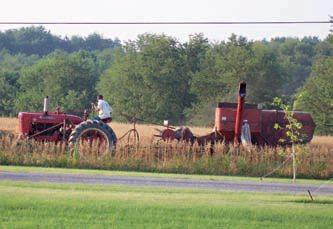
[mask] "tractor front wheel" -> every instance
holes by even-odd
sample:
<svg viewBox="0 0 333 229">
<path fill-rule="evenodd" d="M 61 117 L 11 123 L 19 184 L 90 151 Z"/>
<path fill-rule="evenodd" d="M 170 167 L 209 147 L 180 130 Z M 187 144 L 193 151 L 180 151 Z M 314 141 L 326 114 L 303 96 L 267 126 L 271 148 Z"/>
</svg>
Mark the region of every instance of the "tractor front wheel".
<svg viewBox="0 0 333 229">
<path fill-rule="evenodd" d="M 93 120 L 88 120 L 83 122 L 76 126 L 70 135 L 69 140 L 69 145 L 70 151 L 73 156 L 77 155 L 79 157 L 88 159 L 94 157 L 99 157 L 104 156 L 111 152 L 115 150 L 115 145 L 117 140 L 116 136 L 114 132 L 108 125 L 101 121 Z"/>
</svg>

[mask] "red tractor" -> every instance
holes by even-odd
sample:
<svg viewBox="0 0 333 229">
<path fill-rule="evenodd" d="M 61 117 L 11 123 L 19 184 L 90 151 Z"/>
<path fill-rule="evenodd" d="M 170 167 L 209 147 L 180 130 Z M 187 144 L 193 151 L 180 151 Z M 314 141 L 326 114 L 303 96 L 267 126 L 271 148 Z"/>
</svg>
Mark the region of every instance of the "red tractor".
<svg viewBox="0 0 333 229">
<path fill-rule="evenodd" d="M 108 152 L 114 148 L 117 141 L 114 131 L 104 121 L 91 120 L 87 120 L 87 114 L 82 118 L 78 116 L 64 113 L 58 107 L 55 112 L 48 112 L 48 96 L 44 100 L 44 107 L 43 112 L 20 112 L 18 116 L 19 122 L 20 139 L 31 139 L 40 142 L 63 142 L 67 143 L 71 151 L 77 150 L 79 152 L 88 147 L 96 147 L 99 152 Z"/>
</svg>

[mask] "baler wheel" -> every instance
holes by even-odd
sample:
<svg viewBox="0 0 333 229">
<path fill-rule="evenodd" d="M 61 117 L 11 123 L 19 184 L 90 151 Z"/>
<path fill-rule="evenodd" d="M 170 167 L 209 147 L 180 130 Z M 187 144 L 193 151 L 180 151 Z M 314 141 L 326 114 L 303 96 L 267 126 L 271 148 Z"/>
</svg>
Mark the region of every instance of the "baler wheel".
<svg viewBox="0 0 333 229">
<path fill-rule="evenodd" d="M 69 138 L 69 146 L 72 156 L 76 155 L 81 158 L 85 158 L 88 156 L 98 157 L 107 155 L 108 153 L 112 153 L 115 149 L 117 139 L 115 134 L 113 130 L 108 125 L 101 121 L 93 120 L 88 120 L 81 123 L 75 127 L 71 134 Z"/>
</svg>

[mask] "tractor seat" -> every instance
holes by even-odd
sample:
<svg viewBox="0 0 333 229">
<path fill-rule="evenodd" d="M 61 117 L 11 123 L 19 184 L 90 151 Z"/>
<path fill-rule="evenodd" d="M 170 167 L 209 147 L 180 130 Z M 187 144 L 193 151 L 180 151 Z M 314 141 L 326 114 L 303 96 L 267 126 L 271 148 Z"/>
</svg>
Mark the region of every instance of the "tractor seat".
<svg viewBox="0 0 333 229">
<path fill-rule="evenodd" d="M 100 119 L 105 123 L 110 123 L 112 121 L 112 117 L 108 117 L 110 118 Z"/>
</svg>

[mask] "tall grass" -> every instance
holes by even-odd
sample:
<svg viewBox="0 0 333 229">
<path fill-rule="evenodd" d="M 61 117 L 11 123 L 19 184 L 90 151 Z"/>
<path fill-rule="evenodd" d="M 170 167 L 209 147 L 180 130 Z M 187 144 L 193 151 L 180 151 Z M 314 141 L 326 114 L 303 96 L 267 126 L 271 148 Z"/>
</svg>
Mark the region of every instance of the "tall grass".
<svg viewBox="0 0 333 229">
<path fill-rule="evenodd" d="M 266 147 L 236 148 L 231 145 L 220 144 L 216 145 L 214 154 L 210 155 L 210 145 L 202 148 L 197 145 L 191 146 L 187 144 L 174 142 L 167 144 L 163 142 L 158 142 L 146 144 L 134 147 L 121 142 L 117 146 L 115 152 L 97 156 L 94 149 L 83 156 L 74 157 L 70 155 L 66 145 L 62 144 L 29 142 L 25 141 L 17 142 L 15 137 L 7 135 L 0 137 L 0 164 L 5 165 L 18 165 L 52 167 L 83 168 L 105 169 L 135 171 L 163 172 L 174 173 L 199 174 L 261 176 L 270 172 L 284 162 L 290 154 L 290 148 L 272 148 Z M 309 145 L 297 147 L 298 157 L 298 177 L 309 178 L 328 178 L 333 176 L 333 155 L 331 145 L 310 144 Z M 272 176 L 279 177 L 290 177 L 292 173 L 291 161 L 287 161 L 282 167 L 272 174 Z"/>
<path fill-rule="evenodd" d="M 231 145 L 217 144 L 214 155 L 210 155 L 210 144 L 203 148 L 196 145 L 192 147 L 187 144 L 174 142 L 170 144 L 153 141 L 152 136 L 157 133 L 154 129 L 160 127 L 152 125 L 137 125 L 140 136 L 140 145 L 136 147 L 126 145 L 126 140 L 118 143 L 114 153 L 101 156 L 96 155 L 96 151 L 89 152 L 83 157 L 74 157 L 70 155 L 65 144 L 43 143 L 21 141 L 17 143 L 18 123 L 16 118 L 0 118 L 0 130 L 7 132 L 0 136 L 0 164 L 13 165 L 21 165 L 55 167 L 110 169 L 124 170 L 162 172 L 197 174 L 232 175 L 261 176 L 270 172 L 280 166 L 282 167 L 275 172 L 271 176 L 284 177 L 290 177 L 292 173 L 291 161 L 287 161 L 284 166 L 280 165 L 290 156 L 290 148 L 272 148 L 268 147 L 236 148 Z M 297 171 L 298 177 L 311 178 L 328 178 L 333 176 L 333 137 L 323 136 L 325 137 L 317 137 L 309 144 L 297 147 Z M 131 124 L 111 123 L 111 126 L 119 137 L 132 127 Z M 191 127 L 194 133 L 201 135 L 211 131 L 207 128 Z"/>
</svg>

